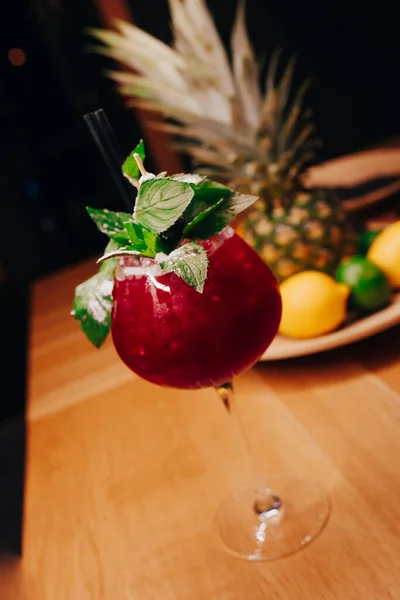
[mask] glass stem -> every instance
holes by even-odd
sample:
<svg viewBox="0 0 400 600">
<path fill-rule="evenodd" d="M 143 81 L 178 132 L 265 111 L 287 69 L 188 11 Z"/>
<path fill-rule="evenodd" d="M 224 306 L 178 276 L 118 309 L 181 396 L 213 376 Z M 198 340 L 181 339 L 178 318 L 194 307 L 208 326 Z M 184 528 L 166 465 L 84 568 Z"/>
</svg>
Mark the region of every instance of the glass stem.
<svg viewBox="0 0 400 600">
<path fill-rule="evenodd" d="M 238 412 L 234 390 L 232 382 L 228 382 L 215 387 L 215 389 L 229 414 L 235 429 L 237 437 L 241 447 L 248 471 L 255 487 L 256 498 L 255 500 L 254 509 L 260 516 L 269 517 L 276 516 L 280 511 L 282 504 L 281 499 L 273 494 L 266 485 L 254 463 L 252 457 L 251 448 L 240 418 Z"/>
</svg>

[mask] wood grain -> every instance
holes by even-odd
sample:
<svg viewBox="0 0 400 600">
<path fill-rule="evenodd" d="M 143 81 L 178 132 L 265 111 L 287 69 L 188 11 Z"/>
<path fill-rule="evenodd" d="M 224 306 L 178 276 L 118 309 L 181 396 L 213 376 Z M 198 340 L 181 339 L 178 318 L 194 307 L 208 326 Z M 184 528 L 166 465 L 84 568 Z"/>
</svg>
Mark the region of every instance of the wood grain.
<svg viewBox="0 0 400 600">
<path fill-rule="evenodd" d="M 261 364 L 237 380 L 238 405 L 255 454 L 266 473 L 288 472 L 321 481 L 332 495 L 333 511 L 328 527 L 316 541 L 299 554 L 275 563 L 254 565 L 231 557 L 221 549 L 212 529 L 213 513 L 222 497 L 248 477 L 229 417 L 212 391 L 186 392 L 158 388 L 136 378 L 118 360 L 110 344 L 99 351 L 91 349 L 68 314 L 74 285 L 93 269 L 85 264 L 39 283 L 34 291 L 32 315 L 29 432 L 24 555 L 19 564 L 3 564 L 0 572 L 1 600 L 265 600 L 360 600 L 400 600 L 400 404 L 399 329 L 392 330 L 350 347 L 301 359 Z"/>
</svg>

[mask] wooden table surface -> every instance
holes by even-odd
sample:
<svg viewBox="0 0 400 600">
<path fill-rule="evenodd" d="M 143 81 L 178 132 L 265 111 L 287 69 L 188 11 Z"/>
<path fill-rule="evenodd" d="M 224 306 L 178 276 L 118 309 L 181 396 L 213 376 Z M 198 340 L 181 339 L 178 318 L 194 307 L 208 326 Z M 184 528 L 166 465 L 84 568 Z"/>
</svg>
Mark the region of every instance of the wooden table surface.
<svg viewBox="0 0 400 600">
<path fill-rule="evenodd" d="M 99 352 L 91 347 L 69 315 L 73 287 L 92 272 L 94 265 L 83 265 L 37 283 L 33 299 L 30 368 L 29 434 L 23 559 L 1 566 L 7 573 L 6 591 L 0 594 L 2 600 L 319 600 L 369 600 L 400 599 L 400 328 L 394 329 L 358 345 L 306 359 L 260 365 L 237 380 L 238 403 L 244 425 L 251 434 L 253 450 L 262 457 L 265 473 L 291 473 L 323 482 L 332 497 L 333 511 L 329 524 L 320 537 L 301 553 L 274 563 L 250 563 L 231 557 L 221 548 L 212 528 L 213 512 L 226 493 L 246 480 L 246 470 L 229 417 L 213 391 L 185 392 L 158 388 L 136 378 L 117 358 L 110 340 Z"/>
</svg>

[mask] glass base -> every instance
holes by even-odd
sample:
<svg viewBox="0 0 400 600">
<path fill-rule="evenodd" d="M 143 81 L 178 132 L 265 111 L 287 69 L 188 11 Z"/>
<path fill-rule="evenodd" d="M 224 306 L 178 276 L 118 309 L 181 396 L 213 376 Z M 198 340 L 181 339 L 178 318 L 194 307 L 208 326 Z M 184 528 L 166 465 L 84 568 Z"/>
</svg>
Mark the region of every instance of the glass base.
<svg viewBox="0 0 400 600">
<path fill-rule="evenodd" d="M 228 496 L 219 507 L 215 516 L 215 525 L 219 536 L 224 546 L 231 554 L 248 560 L 271 561 L 293 554 L 301 550 L 316 538 L 326 525 L 331 511 L 330 499 L 326 492 L 319 484 L 295 477 L 273 476 L 268 481 L 269 489 L 257 490 L 251 487 L 239 489 Z"/>
</svg>

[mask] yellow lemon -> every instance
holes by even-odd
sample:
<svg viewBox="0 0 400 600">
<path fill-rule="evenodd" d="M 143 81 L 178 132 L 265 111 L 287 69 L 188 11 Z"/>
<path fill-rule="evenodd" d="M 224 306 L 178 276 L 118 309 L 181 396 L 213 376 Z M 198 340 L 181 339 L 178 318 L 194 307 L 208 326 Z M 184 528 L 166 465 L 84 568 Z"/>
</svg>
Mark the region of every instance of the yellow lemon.
<svg viewBox="0 0 400 600">
<path fill-rule="evenodd" d="M 346 315 L 347 301 L 350 291 L 349 287 L 343 283 L 339 283 L 329 276 L 321 272 L 313 271 L 303 271 L 285 280 L 280 287 L 283 308 L 281 324 L 279 330 L 281 334 L 291 337 L 304 339 L 318 336 L 335 330 L 343 321 Z"/>
<path fill-rule="evenodd" d="M 379 234 L 373 242 L 367 254 L 367 258 L 384 272 L 391 284 L 395 288 L 400 288 L 400 220 L 389 226 Z"/>
</svg>

